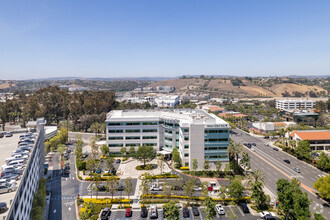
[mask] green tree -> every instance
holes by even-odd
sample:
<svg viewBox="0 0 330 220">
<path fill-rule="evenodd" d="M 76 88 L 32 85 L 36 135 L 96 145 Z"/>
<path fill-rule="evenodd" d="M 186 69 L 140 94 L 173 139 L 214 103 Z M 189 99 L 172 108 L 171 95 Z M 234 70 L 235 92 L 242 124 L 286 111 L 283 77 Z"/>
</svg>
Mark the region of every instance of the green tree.
<svg viewBox="0 0 330 220">
<path fill-rule="evenodd" d="M 124 190 L 128 197 L 128 199 L 130 198 L 130 194 L 133 190 L 132 178 L 130 177 L 129 177 L 125 179 L 124 186 Z"/>
<path fill-rule="evenodd" d="M 186 183 L 183 188 L 184 192 L 184 195 L 188 197 L 188 206 L 190 205 L 190 201 L 191 197 L 193 197 L 195 192 L 194 188 L 195 184 L 195 180 L 191 178 L 192 179 L 189 179 Z"/>
<path fill-rule="evenodd" d="M 228 189 L 229 191 L 229 195 L 233 198 L 241 198 L 243 195 L 244 187 L 238 179 L 236 179 L 229 185 Z"/>
<path fill-rule="evenodd" d="M 98 152 L 99 154 L 99 150 L 98 147 L 99 149 L 98 145 L 97 145 L 95 140 L 94 139 L 91 143 L 91 154 L 93 159 L 96 160 L 97 158 Z"/>
<path fill-rule="evenodd" d="M 193 159 L 192 168 L 195 172 L 198 168 L 198 160 L 197 159 Z"/>
<path fill-rule="evenodd" d="M 295 151 L 296 155 L 297 153 L 298 158 L 303 159 L 310 160 L 311 158 L 311 154 L 310 145 L 308 141 L 304 140 L 305 141 L 299 141 L 297 146 L 294 151 Z"/>
<path fill-rule="evenodd" d="M 220 161 L 216 161 L 215 165 L 216 169 L 217 174 L 218 172 L 218 176 L 219 178 L 221 174 L 222 162 Z"/>
<path fill-rule="evenodd" d="M 84 212 L 80 212 L 79 217 L 83 220 L 87 220 L 91 219 L 92 216 L 96 210 L 96 204 L 92 202 L 87 202 L 85 205 L 85 210 Z"/>
<path fill-rule="evenodd" d="M 96 190 L 96 198 L 97 200 L 99 189 L 100 184 L 101 186 L 101 175 L 99 174 L 93 174 L 93 186 L 92 188 L 95 192 Z"/>
<path fill-rule="evenodd" d="M 172 152 L 172 156 L 173 162 L 179 166 L 180 166 L 181 162 L 180 154 L 179 153 L 178 149 L 175 147 Z"/>
<path fill-rule="evenodd" d="M 97 166 L 97 162 L 91 158 L 89 158 L 86 162 L 86 167 L 90 174 L 91 175 L 93 173 Z"/>
<path fill-rule="evenodd" d="M 112 198 L 113 200 L 113 196 L 114 194 L 117 190 L 119 186 L 119 180 L 114 176 L 109 176 L 111 177 L 107 179 L 106 190 L 106 192 L 110 192 Z"/>
<path fill-rule="evenodd" d="M 121 154 L 124 156 L 126 156 L 126 151 L 127 153 L 126 148 L 127 147 L 122 147 L 120 150 Z"/>
<path fill-rule="evenodd" d="M 234 161 L 234 165 L 235 163 L 238 167 L 238 156 L 243 150 L 243 148 L 241 144 L 240 143 L 236 143 L 232 141 L 231 140 L 228 148 L 227 149 L 228 154 L 229 152 L 230 158 Z"/>
<path fill-rule="evenodd" d="M 95 122 L 90 125 L 91 132 L 92 130 L 95 134 L 96 137 L 100 129 L 100 124 L 97 122 Z"/>
<path fill-rule="evenodd" d="M 221 186 L 219 191 L 219 195 L 218 195 L 223 201 L 226 197 L 227 191 L 227 187 L 225 186 Z"/>
<path fill-rule="evenodd" d="M 241 167 L 245 170 L 249 170 L 250 168 L 250 157 L 248 153 L 244 151 L 242 155 L 242 157 L 239 163 Z"/>
<path fill-rule="evenodd" d="M 213 200 L 210 196 L 206 196 L 204 200 L 203 204 L 205 207 L 205 209 L 203 210 L 206 215 L 206 216 L 205 220 L 212 220 L 216 215 L 215 208 L 214 210 L 215 204 Z"/>
<path fill-rule="evenodd" d="M 165 216 L 166 219 L 177 220 L 179 220 L 179 208 L 175 203 L 173 200 L 170 201 L 164 204 L 163 208 Z"/>
<path fill-rule="evenodd" d="M 136 153 L 135 148 L 136 147 L 132 146 L 129 148 L 129 154 L 132 155 Z"/>
<path fill-rule="evenodd" d="M 108 156 L 109 152 L 109 148 L 105 143 L 103 146 L 102 144 L 101 150 L 103 157 Z"/>
<path fill-rule="evenodd" d="M 321 153 L 318 160 L 316 162 L 318 166 L 322 169 L 326 171 L 329 171 L 330 169 L 330 157 L 328 156 L 323 152 L 321 152 Z"/>
<path fill-rule="evenodd" d="M 110 158 L 106 158 L 106 160 L 105 161 L 107 170 L 110 170 L 108 171 L 115 169 L 114 165 L 115 159 L 111 157 Z"/>
<path fill-rule="evenodd" d="M 325 220 L 325 218 L 319 213 L 315 213 L 314 216 L 314 220 Z"/>
<path fill-rule="evenodd" d="M 330 175 L 328 175 L 324 177 L 320 177 L 313 185 L 315 189 L 317 189 L 320 196 L 321 197 L 326 199 L 330 199 Z"/>
<path fill-rule="evenodd" d="M 136 156 L 139 161 L 144 163 L 143 164 L 145 167 L 147 161 L 148 162 L 149 162 L 154 159 L 155 155 L 153 149 L 153 147 L 151 146 L 140 146 L 137 151 L 137 156 Z"/>
<path fill-rule="evenodd" d="M 204 160 L 204 162 L 203 166 L 204 170 L 209 170 L 210 168 L 210 161 L 208 160 Z"/>
<path fill-rule="evenodd" d="M 141 194 L 142 200 L 144 200 L 146 195 L 150 193 L 150 188 L 152 179 L 152 175 L 150 173 L 146 172 L 143 177 L 139 189 L 141 191 L 142 195 Z"/>
<path fill-rule="evenodd" d="M 263 190 L 263 186 L 262 182 L 258 181 L 253 183 L 251 190 L 252 190 L 252 192 L 251 197 L 254 202 L 258 208 L 258 209 L 263 210 L 267 209 L 267 202 L 266 204 L 267 198 Z"/>
<path fill-rule="evenodd" d="M 252 173 L 249 173 L 248 178 L 248 182 L 249 186 L 251 186 L 252 187 L 254 183 L 259 182 L 261 182 L 263 184 L 265 183 L 265 179 L 260 170 L 257 170 Z"/>
</svg>

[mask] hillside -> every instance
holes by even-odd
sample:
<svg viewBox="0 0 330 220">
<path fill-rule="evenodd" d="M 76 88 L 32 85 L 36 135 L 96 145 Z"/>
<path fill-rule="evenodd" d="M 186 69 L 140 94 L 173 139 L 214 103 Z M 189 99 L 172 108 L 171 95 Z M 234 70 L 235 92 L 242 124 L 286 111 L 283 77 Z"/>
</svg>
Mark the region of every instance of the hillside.
<svg viewBox="0 0 330 220">
<path fill-rule="evenodd" d="M 154 82 L 149 85 L 150 87 L 165 86 L 174 86 L 177 92 L 184 92 L 189 93 L 198 92 L 209 93 L 213 97 L 221 97 L 225 96 L 234 97 L 283 97 L 281 96 L 290 97 L 313 97 L 328 96 L 328 91 L 320 86 L 324 85 L 325 78 L 321 81 L 314 80 L 285 78 L 256 78 L 240 77 L 242 78 L 234 77 L 203 77 L 201 78 L 196 78 L 176 79 Z"/>
</svg>

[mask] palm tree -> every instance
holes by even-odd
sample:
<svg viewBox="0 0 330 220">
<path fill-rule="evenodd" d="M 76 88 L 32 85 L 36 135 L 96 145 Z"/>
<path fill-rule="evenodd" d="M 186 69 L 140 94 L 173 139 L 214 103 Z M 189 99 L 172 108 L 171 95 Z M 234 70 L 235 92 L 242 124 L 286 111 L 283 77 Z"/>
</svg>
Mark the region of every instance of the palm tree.
<svg viewBox="0 0 330 220">
<path fill-rule="evenodd" d="M 90 129 L 94 132 L 95 132 L 95 138 L 97 136 L 98 132 L 100 129 L 100 124 L 97 122 L 95 122 L 90 125 Z"/>
<path fill-rule="evenodd" d="M 263 175 L 260 170 L 257 170 L 252 173 L 254 174 L 250 173 L 248 176 L 248 183 L 251 187 L 254 183 L 258 182 L 261 182 L 263 184 L 265 183 L 265 179 Z"/>
<path fill-rule="evenodd" d="M 236 162 L 237 164 L 238 162 L 238 156 L 243 150 L 243 148 L 241 144 L 230 140 L 230 143 L 228 149 L 227 147 L 227 151 L 230 155 L 232 159 L 233 158 Z"/>
</svg>

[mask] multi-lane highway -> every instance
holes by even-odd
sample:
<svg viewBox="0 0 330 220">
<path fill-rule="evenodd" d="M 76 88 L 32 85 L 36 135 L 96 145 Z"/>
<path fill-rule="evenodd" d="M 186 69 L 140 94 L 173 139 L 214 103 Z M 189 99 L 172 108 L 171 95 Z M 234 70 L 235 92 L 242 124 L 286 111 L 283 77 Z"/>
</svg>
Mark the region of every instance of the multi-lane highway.
<svg viewBox="0 0 330 220">
<path fill-rule="evenodd" d="M 325 175 L 327 174 L 310 165 L 280 150 L 276 151 L 273 148 L 272 144 L 262 138 L 258 137 L 252 136 L 238 129 L 233 129 L 234 133 L 231 137 L 235 142 L 244 143 L 255 143 L 254 152 L 246 147 L 245 148 L 251 158 L 251 166 L 252 170 L 260 170 L 264 176 L 267 189 L 269 190 L 273 197 L 276 197 L 276 181 L 281 178 L 291 179 L 296 177 L 301 183 L 302 189 L 307 192 L 310 199 L 312 199 L 311 210 L 313 213 L 316 209 L 323 214 L 326 219 L 330 219 L 330 211 L 329 204 L 324 201 L 317 196 L 313 187 L 313 183 L 318 179 L 318 175 Z M 300 168 L 301 173 L 294 172 L 294 168 Z M 290 160 L 290 164 L 283 161 L 286 159 Z M 269 146 L 265 145 L 269 143 Z"/>
</svg>

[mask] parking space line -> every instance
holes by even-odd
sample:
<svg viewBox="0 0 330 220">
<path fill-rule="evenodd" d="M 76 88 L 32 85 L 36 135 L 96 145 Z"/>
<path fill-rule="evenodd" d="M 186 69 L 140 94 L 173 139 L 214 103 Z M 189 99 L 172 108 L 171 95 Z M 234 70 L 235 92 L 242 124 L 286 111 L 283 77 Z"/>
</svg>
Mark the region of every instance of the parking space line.
<svg viewBox="0 0 330 220">
<path fill-rule="evenodd" d="M 242 210 L 240 210 L 242 209 L 236 206 L 237 210 L 239 211 L 242 216 L 245 216 Z"/>
</svg>

